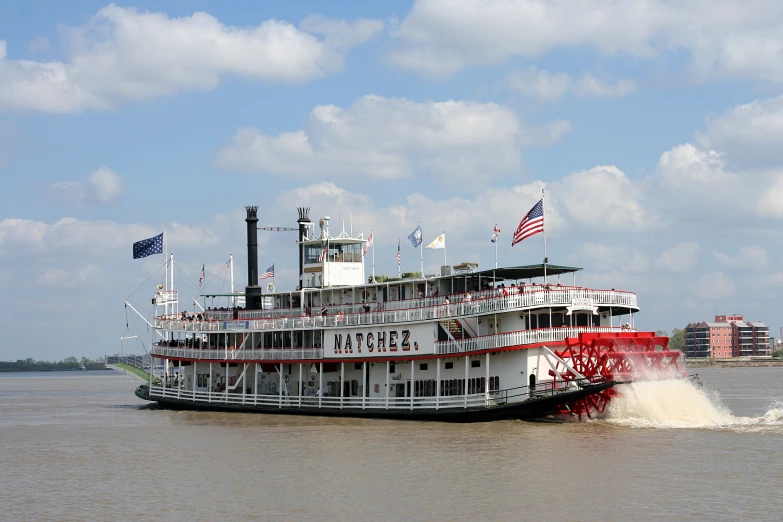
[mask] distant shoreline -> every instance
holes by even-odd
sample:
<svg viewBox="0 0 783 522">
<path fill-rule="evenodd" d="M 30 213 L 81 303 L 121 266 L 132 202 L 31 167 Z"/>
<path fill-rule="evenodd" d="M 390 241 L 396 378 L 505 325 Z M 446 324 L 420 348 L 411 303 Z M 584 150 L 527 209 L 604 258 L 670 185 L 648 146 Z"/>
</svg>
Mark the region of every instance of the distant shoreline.
<svg viewBox="0 0 783 522">
<path fill-rule="evenodd" d="M 720 367 L 731 368 L 754 367 L 783 367 L 783 359 L 746 360 L 721 359 L 713 360 L 687 359 L 685 362 L 687 368 L 713 368 Z"/>
<path fill-rule="evenodd" d="M 112 371 L 112 368 L 94 368 L 82 370 L 78 368 L 68 369 L 22 369 L 4 368 L 0 368 L 0 373 L 20 373 L 43 372 L 71 372 L 94 371 Z"/>
</svg>

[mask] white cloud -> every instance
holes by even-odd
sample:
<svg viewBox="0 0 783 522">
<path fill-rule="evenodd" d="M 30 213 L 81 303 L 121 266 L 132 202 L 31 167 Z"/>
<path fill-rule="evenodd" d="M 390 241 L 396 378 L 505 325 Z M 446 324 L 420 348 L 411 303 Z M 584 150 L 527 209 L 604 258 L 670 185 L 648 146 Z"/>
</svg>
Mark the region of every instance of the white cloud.
<svg viewBox="0 0 783 522">
<path fill-rule="evenodd" d="M 616 270 L 622 272 L 644 272 L 648 270 L 649 266 L 649 260 L 647 256 L 641 252 L 632 248 L 617 246 L 609 246 L 604 244 L 592 242 L 586 242 L 579 249 L 577 256 L 581 263 L 584 263 L 586 267 L 600 272 Z"/>
<path fill-rule="evenodd" d="M 780 30 L 783 5 L 772 0 L 728 0 L 706 7 L 702 0 L 685 0 L 678 2 L 662 2 L 655 0 L 639 0 L 632 2 L 606 2 L 599 0 L 575 2 L 568 0 L 417 0 L 404 20 L 391 33 L 398 43 L 389 53 L 388 59 L 399 66 L 433 75 L 449 75 L 470 66 L 502 63 L 513 57 L 539 57 L 552 50 L 581 46 L 594 49 L 608 56 L 623 55 L 639 58 L 651 58 L 668 52 L 683 50 L 690 54 L 692 71 L 699 78 L 726 75 L 783 82 L 783 66 L 778 58 L 783 42 Z"/>
<path fill-rule="evenodd" d="M 552 102 L 561 99 L 570 91 L 579 96 L 616 97 L 628 94 L 635 90 L 635 83 L 630 80 L 619 80 L 613 83 L 600 79 L 589 73 L 584 74 L 576 81 L 569 75 L 565 73 L 551 73 L 546 70 L 538 70 L 535 66 L 527 69 L 510 73 L 507 79 L 507 83 L 510 88 L 526 97 Z"/>
<path fill-rule="evenodd" d="M 255 27 L 229 27 L 204 11 L 180 18 L 112 5 L 100 9 L 86 25 L 64 30 L 67 62 L 43 62 L 7 59 L 6 43 L 0 41 L 0 109 L 25 109 L 46 112 L 72 112 L 88 109 L 105 109 L 124 102 L 147 99 L 187 90 L 214 90 L 224 75 L 235 75 L 268 82 L 302 83 L 341 70 L 346 52 L 380 32 L 384 25 L 382 21 L 362 19 L 351 22 L 313 18 L 303 21 L 304 30 L 282 21 L 268 19 Z M 321 40 L 313 34 L 325 35 Z"/>
<path fill-rule="evenodd" d="M 524 145 L 547 144 L 558 139 L 570 130 L 570 123 L 558 121 L 536 128 L 525 125 L 511 110 L 493 103 L 479 103 L 463 101 L 423 102 L 368 95 L 358 99 L 351 107 L 343 108 L 332 105 L 317 106 L 312 110 L 307 127 L 303 130 L 271 136 L 262 134 L 256 129 L 242 129 L 235 135 L 232 143 L 216 155 L 215 164 L 221 168 L 281 175 L 314 176 L 368 176 L 378 178 L 404 178 L 416 171 L 448 176 L 450 180 L 465 181 L 481 176 L 487 180 L 520 168 L 519 148 Z"/>
<path fill-rule="evenodd" d="M 764 217 L 783 217 L 783 174 L 779 174 L 775 176 L 773 184 L 763 192 L 759 198 L 756 205 L 757 212 Z"/>
<path fill-rule="evenodd" d="M 91 174 L 86 180 L 58 182 L 53 184 L 50 189 L 55 196 L 66 201 L 82 204 L 87 203 L 108 203 L 120 196 L 123 189 L 123 178 L 107 167 L 102 166 Z"/>
<path fill-rule="evenodd" d="M 735 283 L 720 271 L 715 271 L 708 274 L 704 274 L 697 279 L 691 286 L 692 291 L 700 298 L 704 300 L 717 300 L 726 299 L 732 296 L 735 290 Z"/>
<path fill-rule="evenodd" d="M 0 219 L 0 253 L 32 251 L 34 253 L 66 254 L 86 254 L 108 256 L 124 249 L 130 255 L 132 243 L 159 234 L 165 226 L 168 232 L 167 239 L 172 245 L 177 245 L 183 248 L 196 248 L 215 244 L 218 240 L 217 233 L 208 228 L 191 226 L 173 222 L 166 225 L 123 224 L 106 221 L 84 221 L 69 217 L 65 217 L 53 223 L 15 218 Z"/>
<path fill-rule="evenodd" d="M 708 119 L 706 133 L 699 137 L 705 145 L 725 152 L 729 162 L 740 167 L 759 167 L 780 166 L 783 162 L 783 148 L 780 144 L 783 140 L 783 96 L 775 98 L 755 100 L 749 103 L 738 105 L 717 118 Z"/>
<path fill-rule="evenodd" d="M 561 213 L 568 215 L 576 222 L 584 225 L 609 229 L 644 229 L 654 225 L 655 220 L 651 219 L 640 200 L 641 190 L 616 166 L 609 165 L 595 167 L 570 174 L 554 184 L 553 192 L 555 204 Z"/>
<path fill-rule="evenodd" d="M 763 268 L 768 264 L 769 260 L 766 250 L 758 245 L 743 246 L 733 255 L 722 252 L 717 252 L 714 254 L 717 261 L 725 267 L 747 270 L 757 270 Z"/>
<path fill-rule="evenodd" d="M 701 249 L 698 244 L 691 242 L 680 242 L 673 247 L 662 252 L 657 260 L 656 265 L 661 269 L 666 271 L 683 273 L 692 271 L 696 266 L 699 254 Z"/>
<path fill-rule="evenodd" d="M 68 270 L 57 268 L 47 269 L 41 272 L 37 279 L 38 285 L 53 288 L 73 288 L 85 285 L 90 286 L 96 286 L 100 283 L 103 270 L 98 266 L 93 264 L 89 264 L 80 269 Z"/>
</svg>

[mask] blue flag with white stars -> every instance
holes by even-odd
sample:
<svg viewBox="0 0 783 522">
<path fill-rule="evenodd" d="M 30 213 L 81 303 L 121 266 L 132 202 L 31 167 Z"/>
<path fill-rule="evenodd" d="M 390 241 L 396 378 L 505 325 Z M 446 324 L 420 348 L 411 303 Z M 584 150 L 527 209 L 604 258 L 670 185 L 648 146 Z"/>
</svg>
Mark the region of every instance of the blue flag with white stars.
<svg viewBox="0 0 783 522">
<path fill-rule="evenodd" d="M 163 233 L 151 238 L 142 240 L 134 243 L 133 246 L 133 259 L 143 258 L 154 254 L 163 253 Z"/>
</svg>

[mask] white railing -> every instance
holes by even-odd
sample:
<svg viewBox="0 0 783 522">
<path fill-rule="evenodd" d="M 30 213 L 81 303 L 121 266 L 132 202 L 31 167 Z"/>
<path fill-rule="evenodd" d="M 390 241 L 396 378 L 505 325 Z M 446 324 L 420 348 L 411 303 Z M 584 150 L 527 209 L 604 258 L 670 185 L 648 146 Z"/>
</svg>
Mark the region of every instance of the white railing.
<svg viewBox="0 0 783 522">
<path fill-rule="evenodd" d="M 555 327 L 511 332 L 464 339 L 435 342 L 435 353 L 439 355 L 457 354 L 548 342 L 558 342 L 571 337 L 576 337 L 581 333 L 597 333 L 632 332 L 636 330 L 623 327 Z M 203 349 L 179 346 L 169 346 L 154 344 L 150 353 L 158 356 L 199 360 L 259 361 L 264 360 L 316 360 L 323 359 L 323 348 L 235 349 Z"/>
<path fill-rule="evenodd" d="M 321 397 L 305 396 L 301 397 L 285 395 L 264 395 L 244 394 L 239 390 L 234 392 L 216 391 L 196 391 L 173 387 L 165 387 L 165 397 L 215 404 L 254 405 L 291 408 L 296 407 L 309 408 L 336 409 L 384 409 L 389 410 L 438 409 L 482 407 L 494 404 L 496 392 L 440 397 L 356 397 Z M 160 386 L 151 386 L 149 394 L 151 398 L 164 398 L 164 388 Z M 520 397 L 520 401 L 528 397 Z"/>
<path fill-rule="evenodd" d="M 446 305 L 444 298 L 432 298 L 404 301 L 408 305 L 415 305 L 419 301 L 430 306 L 415 307 L 399 309 L 389 309 L 397 302 L 386 302 L 384 310 L 359 313 L 340 314 L 323 316 L 275 317 L 272 310 L 241 312 L 246 313 L 262 312 L 269 316 L 263 319 L 211 320 L 189 320 L 156 318 L 155 327 L 160 329 L 198 332 L 301 329 L 332 327 L 361 326 L 406 322 L 412 322 L 468 316 L 550 306 L 568 306 L 579 300 L 590 300 L 596 306 L 615 305 L 636 308 L 636 294 L 625 292 L 578 289 L 568 289 L 518 293 L 507 296 L 497 296 L 497 291 L 493 291 L 494 296 Z"/>
<path fill-rule="evenodd" d="M 565 338 L 576 337 L 581 333 L 601 333 L 635 331 L 631 329 L 616 327 L 558 327 L 511 332 L 458 340 L 441 341 L 435 343 L 436 354 L 440 355 L 465 353 L 521 345 L 563 341 Z"/>
<path fill-rule="evenodd" d="M 200 360 L 235 360 L 239 361 L 248 360 L 315 360 L 323 358 L 323 348 L 267 349 L 202 349 L 186 347 L 173 347 L 157 345 L 152 345 L 151 353 L 159 356 Z"/>
<path fill-rule="evenodd" d="M 521 295 L 520 306 L 525 307 L 556 305 L 569 305 L 575 300 L 592 300 L 593 304 L 600 306 L 616 305 L 625 307 L 638 308 L 636 293 L 612 290 L 598 290 L 570 287 L 554 287 L 547 290 L 537 285 L 525 287 L 506 287 L 510 299 Z M 384 311 L 402 310 L 437 307 L 444 305 L 447 298 L 452 303 L 463 301 L 466 293 L 441 296 L 410 299 L 382 303 Z M 293 317 L 298 314 L 299 308 L 279 308 L 267 310 L 239 310 L 239 316 L 244 319 L 255 319 Z M 363 313 L 363 303 L 326 306 L 331 315 L 341 312 L 348 314 Z M 497 288 L 478 292 L 470 292 L 472 301 L 503 299 Z M 209 310 L 204 314 L 211 319 L 221 321 L 232 321 L 233 310 Z M 374 312 L 380 303 L 368 301 Z M 318 312 L 313 308 L 313 313 Z"/>
</svg>

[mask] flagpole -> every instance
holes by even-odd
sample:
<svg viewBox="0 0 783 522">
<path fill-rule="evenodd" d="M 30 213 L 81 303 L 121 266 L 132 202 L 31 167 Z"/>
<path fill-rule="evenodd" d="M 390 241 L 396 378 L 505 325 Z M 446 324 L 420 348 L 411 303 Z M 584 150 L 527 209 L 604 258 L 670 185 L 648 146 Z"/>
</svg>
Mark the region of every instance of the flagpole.
<svg viewBox="0 0 783 522">
<path fill-rule="evenodd" d="M 498 238 L 495 238 L 495 242 L 494 240 L 495 246 L 495 267 L 497 270 L 498 266 Z"/>
<path fill-rule="evenodd" d="M 546 241 L 546 230 L 545 211 L 546 207 L 544 199 L 545 199 L 545 190 L 546 189 L 542 188 L 542 213 L 543 235 L 544 259 L 544 283 L 547 284 L 547 266 L 548 258 L 547 260 Z"/>
<path fill-rule="evenodd" d="M 169 265 L 169 261 L 167 247 L 166 229 L 164 228 L 163 238 L 164 254 L 164 263 L 165 267 L 164 274 L 165 272 L 164 290 L 168 293 L 169 287 L 168 271 Z M 167 301 L 164 301 L 164 315 L 167 316 L 169 315 L 169 305 Z"/>
<path fill-rule="evenodd" d="M 445 231 L 443 232 L 444 242 L 444 266 L 447 266 L 446 250 Z"/>
<path fill-rule="evenodd" d="M 422 241 L 420 241 L 420 271 L 422 279 L 424 277 L 423 262 L 423 230 L 422 233 Z M 419 227 L 421 227 L 421 223 L 420 221 Z"/>
<path fill-rule="evenodd" d="M 374 284 L 376 282 L 375 275 L 375 265 L 374 244 L 374 240 L 375 242 L 374 233 L 374 229 L 371 229 L 371 233 L 370 237 L 371 237 L 373 242 L 371 246 L 372 246 L 372 280 Z"/>
</svg>

